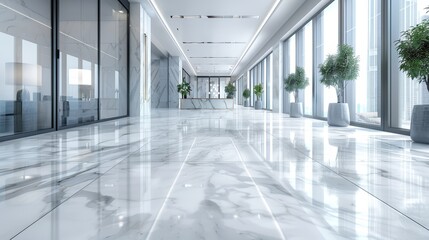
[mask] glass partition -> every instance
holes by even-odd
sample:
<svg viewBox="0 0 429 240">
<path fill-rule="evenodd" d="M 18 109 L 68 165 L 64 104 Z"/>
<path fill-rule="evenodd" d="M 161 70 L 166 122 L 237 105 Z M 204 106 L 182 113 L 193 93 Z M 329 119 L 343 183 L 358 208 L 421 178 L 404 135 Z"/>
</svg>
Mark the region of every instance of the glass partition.
<svg viewBox="0 0 429 240">
<path fill-rule="evenodd" d="M 219 98 L 220 93 L 219 84 L 219 78 L 212 78 L 211 76 L 210 81 L 210 87 L 209 98 Z"/>
<path fill-rule="evenodd" d="M 51 0 L 36 0 L 28 1 L 24 4 L 19 1 L 12 1 L 0 0 L 0 14 L 3 20 L 0 23 L 0 137 L 53 128 L 52 113 L 52 49 Z"/>
<path fill-rule="evenodd" d="M 60 0 L 59 18 L 59 48 L 60 52 L 58 73 L 59 81 L 58 105 L 59 119 L 58 123 L 60 127 L 75 125 L 98 120 L 98 16 L 98 0 Z"/>
<path fill-rule="evenodd" d="M 127 115 L 127 102 L 128 98 L 127 87 L 128 72 L 127 63 L 127 10 L 116 0 L 101 0 L 100 33 L 100 51 L 100 64 L 101 68 L 100 83 L 100 118 L 105 119 Z"/>
</svg>

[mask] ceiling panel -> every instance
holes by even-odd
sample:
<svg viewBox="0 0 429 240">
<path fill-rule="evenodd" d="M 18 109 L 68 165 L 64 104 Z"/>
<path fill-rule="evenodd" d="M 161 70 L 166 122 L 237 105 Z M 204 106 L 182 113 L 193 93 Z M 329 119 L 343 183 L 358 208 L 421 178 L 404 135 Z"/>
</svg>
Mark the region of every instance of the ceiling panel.
<svg viewBox="0 0 429 240">
<path fill-rule="evenodd" d="M 275 0 L 184 0 L 177 1 L 167 0 L 153 0 L 158 5 L 160 12 L 166 20 L 169 27 L 196 71 L 198 75 L 229 75 L 254 35 L 274 4 Z M 233 42 L 230 44 L 186 44 L 183 42 Z M 210 16 L 229 17 L 227 18 L 206 18 Z M 253 16 L 250 18 L 238 18 L 238 16 Z M 184 16 L 184 18 L 173 18 L 170 16 Z"/>
<path fill-rule="evenodd" d="M 188 57 L 236 57 L 240 55 L 244 50 L 246 46 L 245 44 L 184 44 L 184 49 L 187 53 Z"/>
</svg>

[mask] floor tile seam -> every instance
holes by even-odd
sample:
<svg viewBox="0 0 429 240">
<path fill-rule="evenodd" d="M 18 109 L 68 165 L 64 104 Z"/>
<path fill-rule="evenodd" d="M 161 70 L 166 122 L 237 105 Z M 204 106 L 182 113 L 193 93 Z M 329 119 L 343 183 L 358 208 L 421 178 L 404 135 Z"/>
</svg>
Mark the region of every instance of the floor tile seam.
<svg viewBox="0 0 429 240">
<path fill-rule="evenodd" d="M 149 230 L 148 234 L 145 239 L 148 240 L 151 238 L 153 231 L 158 221 L 159 217 L 160 217 L 167 202 L 170 198 L 170 196 L 176 184 L 179 177 L 180 176 L 193 148 L 197 139 L 197 137 L 195 137 L 193 142 L 189 149 L 187 154 L 170 188 L 155 218 Z"/>
<path fill-rule="evenodd" d="M 363 187 L 356 183 L 352 180 L 340 173 L 339 173 L 329 166 L 326 165 L 317 160 L 316 160 L 312 157 L 309 156 L 303 152 L 298 149 L 293 149 L 296 151 L 302 154 L 313 161 L 314 162 L 318 164 L 322 167 L 333 173 L 339 177 L 345 180 L 358 188 L 366 193 L 379 201 L 392 209 L 401 215 L 407 218 L 413 222 L 420 226 L 429 232 L 429 228 L 419 222 L 413 218 L 404 213 L 384 200 L 378 197 L 374 194 L 370 192 Z"/>
<path fill-rule="evenodd" d="M 116 167 L 121 164 L 121 163 L 132 155 L 136 153 L 148 143 L 145 143 L 136 150 L 128 154 L 115 164 L 104 172 L 105 173 L 100 174 L 95 178 L 87 184 L 83 186 L 73 194 L 71 195 L 59 204 L 44 214 L 43 214 L 34 221 L 14 235 L 9 239 L 14 239 L 39 221 L 45 217 L 53 211 L 67 202 L 87 187 L 98 180 L 109 172 Z"/>
<path fill-rule="evenodd" d="M 413 222 L 420 226 L 429 232 L 429 228 L 419 222 L 406 214 L 402 212 L 398 209 L 376 196 L 359 185 L 345 176 L 336 172 L 335 170 L 330 167 L 325 165 L 319 161 L 316 160 L 309 156 L 304 152 L 298 149 L 294 148 L 293 150 L 298 152 L 302 154 L 306 157 L 310 159 L 314 162 L 325 168 L 336 175 L 350 183 L 368 194 L 379 201 L 392 209 L 397 212 L 401 215 L 407 218 Z M 279 139 L 279 138 L 270 133 L 266 130 L 264 130 L 267 134 L 271 135 L 274 138 Z M 244 139 L 245 139 L 241 134 L 240 132 L 240 136 Z"/>
<path fill-rule="evenodd" d="M 231 136 L 230 140 L 240 160 L 241 164 L 257 191 L 259 196 L 262 200 L 263 204 L 270 215 L 278 232 L 280 236 L 283 240 L 287 240 L 278 222 L 264 196 L 260 189 L 255 180 L 251 174 L 240 153 L 232 137 Z"/>
</svg>

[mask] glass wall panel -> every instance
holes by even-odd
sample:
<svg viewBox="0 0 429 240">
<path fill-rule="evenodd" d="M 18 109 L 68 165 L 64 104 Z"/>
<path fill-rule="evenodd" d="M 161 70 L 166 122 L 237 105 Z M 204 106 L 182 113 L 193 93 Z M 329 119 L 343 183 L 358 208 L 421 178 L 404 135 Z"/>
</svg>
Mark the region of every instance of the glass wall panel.
<svg viewBox="0 0 429 240">
<path fill-rule="evenodd" d="M 289 68 L 289 44 L 288 40 L 287 40 L 283 42 L 283 79 L 281 80 L 285 81 L 283 80 L 288 76 L 290 71 Z M 283 92 L 283 100 L 282 98 L 283 106 L 283 113 L 289 113 L 290 109 L 289 95 L 285 89 L 284 86 L 282 90 Z M 283 86 L 285 85 L 283 84 L 282 84 Z"/>
<path fill-rule="evenodd" d="M 287 78 L 290 74 L 295 73 L 296 67 L 296 36 L 294 33 L 294 35 L 290 37 L 287 41 L 287 45 L 288 45 L 287 49 L 288 49 L 286 61 L 287 67 L 285 70 L 285 77 Z M 295 101 L 293 93 L 291 93 L 285 92 L 285 95 L 288 95 L 289 102 L 286 103 L 289 107 L 290 103 Z"/>
<path fill-rule="evenodd" d="M 117 0 L 103 0 L 101 3 L 101 7 L 100 38 L 101 45 L 100 64 L 101 68 L 100 91 L 100 118 L 104 119 L 128 115 L 127 114 L 127 71 L 127 11 Z"/>
<path fill-rule="evenodd" d="M 273 88 L 272 90 L 273 82 L 273 78 L 272 74 L 273 74 L 272 64 L 273 58 L 273 54 L 271 53 L 266 59 L 266 102 L 266 109 L 268 110 L 272 110 Z"/>
<path fill-rule="evenodd" d="M 302 44 L 303 48 L 302 53 L 303 63 L 302 67 L 304 68 L 306 76 L 309 80 L 309 84 L 304 91 L 304 114 L 311 116 L 313 113 L 313 24 L 311 20 L 310 22 L 306 24 L 303 30 L 302 34 L 303 40 Z"/>
<path fill-rule="evenodd" d="M 221 77 L 220 80 L 220 98 L 226 98 L 227 96 L 227 94 L 225 92 L 225 86 L 229 83 L 230 79 L 231 78 Z M 237 99 L 237 91 L 235 96 Z M 237 86 L 236 89 L 237 90 Z"/>
<path fill-rule="evenodd" d="M 220 94 L 219 83 L 219 78 L 216 78 L 210 77 L 210 93 L 209 98 L 219 98 Z"/>
<path fill-rule="evenodd" d="M 357 80 L 349 82 L 347 87 L 346 98 L 350 108 L 351 117 L 351 121 L 377 125 L 381 124 L 381 55 L 381 0 L 361 1 L 363 0 L 346 0 L 345 29 L 345 39 L 346 43 L 354 47 L 356 56 L 358 54 L 360 61 L 360 71 Z"/>
<path fill-rule="evenodd" d="M 421 104 L 429 104 L 429 93 L 427 92 L 425 84 L 419 84 L 417 80 L 412 80 L 407 77 L 405 73 L 399 70 L 399 58 L 393 41 L 400 39 L 401 32 L 406 30 L 419 23 L 424 19 L 428 18 L 428 15 L 426 7 L 429 6 L 429 0 L 396 0 L 391 2 L 391 38 L 392 42 L 391 57 L 391 79 L 389 88 L 390 92 L 390 126 L 396 128 L 410 129 L 410 123 L 411 113 L 414 105 Z"/>
<path fill-rule="evenodd" d="M 198 77 L 198 98 L 209 98 L 209 78 L 207 77 Z"/>
<path fill-rule="evenodd" d="M 0 137 L 51 128 L 53 127 L 52 114 L 52 51 L 51 0 L 37 0 L 27 1 L 23 5 L 21 1 L 12 1 L 0 0 L 0 15 L 3 19 L 0 22 Z"/>
<path fill-rule="evenodd" d="M 267 96 L 267 81 L 266 76 L 267 72 L 266 63 L 266 58 L 260 63 L 261 71 L 261 83 L 263 87 L 264 90 L 262 96 L 262 108 L 265 109 L 267 108 L 267 100 L 266 102 Z"/>
<path fill-rule="evenodd" d="M 98 17 L 98 9 L 97 0 L 59 0 L 59 48 L 60 52 L 58 73 L 59 79 L 58 109 L 59 111 L 59 127 L 74 125 L 98 120 Z"/>
<path fill-rule="evenodd" d="M 254 104 L 254 93 L 253 88 L 254 84 L 253 83 L 255 75 L 255 69 L 253 69 L 250 71 L 249 88 L 251 92 L 250 98 L 250 102 L 249 106 L 253 106 Z"/>
<path fill-rule="evenodd" d="M 318 15 L 315 18 L 315 41 L 316 39 L 315 48 L 315 56 L 316 66 L 320 66 L 329 54 L 336 54 L 339 37 L 338 0 L 333 2 Z M 329 103 L 333 103 L 337 102 L 336 93 L 334 88 L 328 88 L 320 84 L 321 76 L 317 68 L 316 80 L 315 78 L 316 100 L 316 109 L 315 116 L 323 117 L 327 117 L 327 114 Z"/>
</svg>

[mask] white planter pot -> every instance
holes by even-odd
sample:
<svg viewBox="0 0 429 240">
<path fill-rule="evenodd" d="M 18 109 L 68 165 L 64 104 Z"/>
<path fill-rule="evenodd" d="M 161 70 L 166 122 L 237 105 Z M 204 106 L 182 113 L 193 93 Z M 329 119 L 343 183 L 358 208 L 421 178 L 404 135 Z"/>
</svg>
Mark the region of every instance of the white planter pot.
<svg viewBox="0 0 429 240">
<path fill-rule="evenodd" d="M 249 107 L 249 103 L 248 100 L 245 100 L 243 104 L 244 107 Z"/>
<path fill-rule="evenodd" d="M 257 110 L 262 109 L 262 101 L 255 101 L 254 109 L 255 108 Z"/>
<path fill-rule="evenodd" d="M 290 117 L 295 118 L 301 118 L 303 115 L 303 106 L 301 102 L 297 102 L 299 103 L 290 103 Z"/>
<path fill-rule="evenodd" d="M 429 144 L 429 105 L 415 105 L 413 108 L 411 121 L 410 136 L 413 141 L 418 143 L 422 143 Z"/>
<path fill-rule="evenodd" d="M 350 122 L 350 116 L 349 107 L 347 103 L 331 103 L 329 104 L 328 113 L 328 124 L 331 126 L 345 127 L 349 126 Z"/>
</svg>

